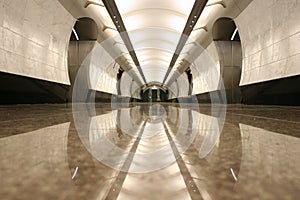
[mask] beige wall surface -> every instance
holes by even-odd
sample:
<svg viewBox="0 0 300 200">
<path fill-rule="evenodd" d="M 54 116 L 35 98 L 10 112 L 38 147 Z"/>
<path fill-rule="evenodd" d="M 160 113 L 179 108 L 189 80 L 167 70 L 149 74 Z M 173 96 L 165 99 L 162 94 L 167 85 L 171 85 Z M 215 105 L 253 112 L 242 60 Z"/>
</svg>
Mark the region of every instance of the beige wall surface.
<svg viewBox="0 0 300 200">
<path fill-rule="evenodd" d="M 192 65 L 191 69 L 193 76 L 193 94 L 199 94 L 217 90 L 221 88 L 219 86 L 220 74 L 220 60 L 216 46 L 214 42 L 212 42 L 202 53 L 194 62 L 195 63 L 194 68 Z"/>
<path fill-rule="evenodd" d="M 243 55 L 243 64 L 242 75 L 240 83 L 241 86 L 250 84 L 292 76 L 300 74 L 300 0 L 264 0 L 253 0 L 250 4 L 235 20 L 239 29 L 242 43 Z"/>
<path fill-rule="evenodd" d="M 57 0 L 0 0 L 0 71 L 55 82 L 66 84 L 70 84 L 69 80 L 67 64 L 67 53 L 69 40 L 75 20 L 63 7 Z"/>
</svg>

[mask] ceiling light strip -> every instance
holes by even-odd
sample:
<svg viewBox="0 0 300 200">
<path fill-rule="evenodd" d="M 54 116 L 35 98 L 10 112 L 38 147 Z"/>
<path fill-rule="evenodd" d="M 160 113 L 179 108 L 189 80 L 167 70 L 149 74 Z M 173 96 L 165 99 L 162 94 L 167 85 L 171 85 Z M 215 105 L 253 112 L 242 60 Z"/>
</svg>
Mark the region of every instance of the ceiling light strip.
<svg viewBox="0 0 300 200">
<path fill-rule="evenodd" d="M 108 12 L 121 37 L 128 51 L 142 78 L 146 85 L 147 83 L 147 82 L 144 75 L 137 57 L 132 44 L 131 42 L 125 26 L 119 11 L 116 4 L 114 0 L 102 0 L 102 1 Z"/>
<path fill-rule="evenodd" d="M 79 41 L 79 37 L 75 29 L 76 28 L 72 28 L 72 32 L 73 32 L 77 41 Z"/>
<path fill-rule="evenodd" d="M 236 28 L 231 38 L 231 41 L 233 41 L 238 31 L 238 28 Z"/>
<path fill-rule="evenodd" d="M 169 75 L 179 56 L 186 42 L 198 20 L 208 1 L 209 0 L 196 0 L 193 7 L 191 12 L 187 20 L 187 22 L 184 29 L 182 33 L 179 41 L 175 51 L 172 58 L 167 72 L 164 78 L 163 83 L 164 85 Z"/>
</svg>

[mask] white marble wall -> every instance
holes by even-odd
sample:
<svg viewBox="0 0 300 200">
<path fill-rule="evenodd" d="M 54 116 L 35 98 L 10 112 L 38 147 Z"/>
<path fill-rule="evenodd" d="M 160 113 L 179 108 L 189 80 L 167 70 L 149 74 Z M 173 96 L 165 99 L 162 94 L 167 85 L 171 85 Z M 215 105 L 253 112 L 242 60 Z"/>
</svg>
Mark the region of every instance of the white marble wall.
<svg viewBox="0 0 300 200">
<path fill-rule="evenodd" d="M 97 91 L 100 91 L 113 94 L 117 94 L 117 79 L 116 79 L 118 71 L 120 66 L 119 65 L 115 63 L 114 59 L 105 51 L 103 47 L 96 43 L 93 49 L 85 59 L 82 64 L 83 65 L 88 65 L 89 71 L 89 78 L 90 88 Z"/>
<path fill-rule="evenodd" d="M 212 91 L 214 91 L 218 90 L 219 86 L 220 74 L 220 65 L 218 52 L 216 46 L 214 42 L 212 42 L 205 50 L 194 62 L 194 66 L 190 67 L 193 75 L 193 94 L 200 94 Z"/>
<path fill-rule="evenodd" d="M 259 82 L 271 80 L 298 75 L 300 74 L 300 1 L 298 0 L 253 0 L 252 2 L 235 20 L 239 29 L 242 43 L 243 55 L 243 66 L 242 75 L 240 83 L 241 86 Z"/>
<path fill-rule="evenodd" d="M 124 72 L 120 81 L 121 81 L 120 86 L 121 92 L 121 96 L 126 97 L 132 97 L 137 99 L 141 99 L 140 94 L 141 89 L 139 84 L 137 82 L 133 81 L 131 74 Z M 134 71 L 132 70 L 128 71 L 130 72 Z M 116 74 L 115 76 L 117 76 Z"/>
<path fill-rule="evenodd" d="M 188 93 L 190 86 L 187 75 L 185 74 L 187 73 L 183 73 L 182 76 L 181 74 L 177 80 L 177 82 L 179 86 L 178 90 L 179 92 L 178 97 L 188 97 Z"/>
<path fill-rule="evenodd" d="M 70 84 L 68 75 L 67 60 L 67 50 L 72 27 L 73 27 L 75 20 L 63 7 L 57 0 L 0 0 L 0 71 L 25 76 L 32 77 L 44 80 L 66 84 Z"/>
<path fill-rule="evenodd" d="M 121 90 L 121 95 L 125 97 L 130 97 L 131 95 L 130 88 L 131 90 L 130 86 L 132 82 L 132 78 L 130 77 L 128 73 L 123 73 L 120 86 Z"/>
</svg>

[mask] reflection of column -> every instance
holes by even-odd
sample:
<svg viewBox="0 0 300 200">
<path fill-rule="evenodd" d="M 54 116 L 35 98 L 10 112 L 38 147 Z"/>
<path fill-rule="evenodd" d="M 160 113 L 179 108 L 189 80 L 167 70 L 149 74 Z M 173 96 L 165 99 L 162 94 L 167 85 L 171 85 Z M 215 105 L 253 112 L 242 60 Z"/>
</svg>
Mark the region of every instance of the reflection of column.
<svg viewBox="0 0 300 200">
<path fill-rule="evenodd" d="M 190 68 L 186 71 L 188 78 L 189 84 L 189 88 L 188 95 L 192 95 L 193 85 L 192 81 L 193 79 L 193 78 Z"/>
<path fill-rule="evenodd" d="M 157 89 L 157 101 L 161 101 L 160 96 L 160 89 Z"/>
<path fill-rule="evenodd" d="M 180 94 L 179 86 L 177 80 L 174 82 L 176 82 L 177 88 L 177 94 L 176 98 L 178 98 L 180 96 L 179 92 Z"/>
<path fill-rule="evenodd" d="M 120 68 L 117 75 L 117 94 L 120 95 L 121 95 L 121 79 L 124 71 Z"/>
<path fill-rule="evenodd" d="M 150 87 L 149 92 L 149 99 L 151 103 L 152 101 L 152 89 Z"/>
</svg>

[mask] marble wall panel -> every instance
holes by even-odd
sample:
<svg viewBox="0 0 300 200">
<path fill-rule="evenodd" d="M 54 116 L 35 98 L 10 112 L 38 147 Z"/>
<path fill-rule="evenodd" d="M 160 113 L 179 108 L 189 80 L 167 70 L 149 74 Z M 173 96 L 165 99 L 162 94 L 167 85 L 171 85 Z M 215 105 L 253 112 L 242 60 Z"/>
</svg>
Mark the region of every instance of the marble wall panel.
<svg viewBox="0 0 300 200">
<path fill-rule="evenodd" d="M 69 84 L 67 60 L 67 50 L 72 27 L 73 27 L 75 20 L 67 10 L 56 0 L 13 0 L 0 0 L 0 47 L 2 54 L 0 58 L 0 71 L 41 79 L 64 84 Z"/>
<path fill-rule="evenodd" d="M 300 6 L 300 2 L 296 0 L 284 1 L 275 1 L 277 0 L 264 1 L 254 0 L 249 5 L 235 20 L 238 27 L 242 43 L 243 55 L 243 60 L 242 77 L 240 83 L 241 86 L 261 82 L 298 75 L 300 74 L 299 66 L 297 66 L 297 59 L 300 49 L 300 42 L 299 38 L 300 30 L 300 17 L 299 12 Z"/>
</svg>

